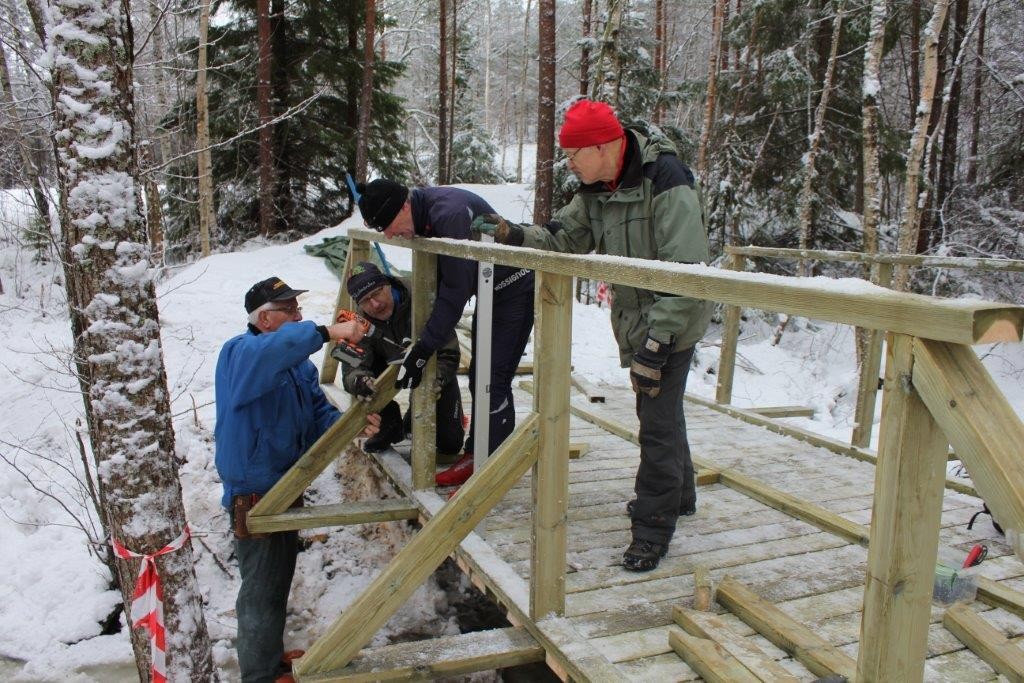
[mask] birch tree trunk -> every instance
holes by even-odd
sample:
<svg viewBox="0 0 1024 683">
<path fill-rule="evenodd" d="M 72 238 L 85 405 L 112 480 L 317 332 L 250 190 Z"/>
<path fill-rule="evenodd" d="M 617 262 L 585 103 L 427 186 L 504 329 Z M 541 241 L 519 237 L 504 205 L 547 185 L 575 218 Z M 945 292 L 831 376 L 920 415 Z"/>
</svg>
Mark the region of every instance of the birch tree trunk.
<svg viewBox="0 0 1024 683">
<path fill-rule="evenodd" d="M 538 98 L 537 149 L 535 195 L 533 222 L 539 224 L 547 222 L 551 218 L 553 182 L 555 94 L 556 29 L 554 0 L 538 0 Z"/>
<path fill-rule="evenodd" d="M 809 142 L 809 149 L 806 155 L 804 180 L 799 201 L 799 212 L 801 229 L 800 236 L 800 249 L 810 249 L 813 245 L 813 182 L 816 176 L 815 163 L 824 131 L 825 117 L 831 92 L 846 0 L 839 0 L 833 24 L 830 52 L 824 76 L 821 96 L 815 113 L 814 126 Z M 810 276 L 810 261 L 801 260 L 801 271 L 804 276 Z"/>
<path fill-rule="evenodd" d="M 214 192 L 212 178 L 212 166 L 209 131 L 207 87 L 207 55 L 210 0 L 201 0 L 200 12 L 197 82 L 196 83 L 197 129 L 197 158 L 200 240 L 202 257 L 210 256 L 210 235 L 215 225 Z"/>
<path fill-rule="evenodd" d="M 950 76 L 949 96 L 944 115 L 943 140 L 934 199 L 935 212 L 931 228 L 935 236 L 941 231 L 943 209 L 947 199 L 954 188 L 956 171 L 962 76 L 963 70 L 960 56 L 966 47 L 968 16 L 968 0 L 956 0 L 951 34 L 952 52 L 956 57 Z"/>
<path fill-rule="evenodd" d="M 53 57 L 54 124 L 64 264 L 73 324 L 74 353 L 82 373 L 79 378 L 89 417 L 89 432 L 97 468 L 102 511 L 113 538 L 135 552 L 154 553 L 182 533 L 185 521 L 176 461 L 150 251 L 147 243 L 135 147 L 131 27 L 126 2 L 114 0 L 52 0 L 47 17 L 48 50 Z M 155 559 L 163 583 L 168 677 L 172 680 L 210 680 L 213 674 L 210 645 L 194 571 L 191 543 Z M 130 613 L 139 561 L 117 562 L 126 613 Z M 132 641 L 141 680 L 149 680 L 149 641 L 134 629 Z"/>
<path fill-rule="evenodd" d="M 620 48 L 618 40 L 621 28 L 622 4 L 625 0 L 608 0 L 607 21 L 603 32 L 601 50 L 596 63 L 596 70 L 591 99 L 604 101 L 614 109 L 618 108 L 621 80 L 621 67 Z"/>
<path fill-rule="evenodd" d="M 936 0 L 932 17 L 926 29 L 924 52 L 924 74 L 919 95 L 915 124 L 907 156 L 907 169 L 904 196 L 905 203 L 898 240 L 898 253 L 913 254 L 918 241 L 920 209 L 927 192 L 921 192 L 919 197 L 919 182 L 933 100 L 938 74 L 938 39 L 948 10 L 949 0 Z M 894 269 L 893 287 L 898 291 L 905 291 L 909 288 L 910 278 L 909 267 L 898 264 Z"/>
<path fill-rule="evenodd" d="M 707 95 L 706 96 L 703 126 L 699 143 L 697 163 L 697 171 L 701 182 L 706 184 L 708 175 L 707 166 L 707 154 L 713 126 L 717 92 L 717 80 L 719 69 L 720 48 L 725 0 L 715 0 L 712 24 L 712 38 L 709 50 Z"/>
<path fill-rule="evenodd" d="M 581 49 L 580 63 L 579 94 L 586 97 L 589 89 L 589 72 L 590 48 L 588 40 L 592 34 L 592 22 L 593 0 L 583 0 L 582 11 L 582 37 L 583 41 Z"/>
<path fill-rule="evenodd" d="M 367 178 L 368 156 L 368 145 L 370 134 L 370 125 L 372 118 L 372 101 L 374 77 L 375 55 L 374 43 L 376 28 L 376 0 L 366 0 L 366 13 L 364 31 L 364 61 L 360 99 L 359 120 L 357 132 L 355 173 L 357 182 L 365 182 Z"/>
<path fill-rule="evenodd" d="M 878 142 L 878 99 L 881 89 L 880 68 L 887 11 L 886 0 L 872 0 L 869 35 L 865 57 L 863 80 L 862 117 L 863 151 L 863 220 L 864 252 L 869 253 L 878 253 L 878 228 L 880 180 Z"/>
</svg>

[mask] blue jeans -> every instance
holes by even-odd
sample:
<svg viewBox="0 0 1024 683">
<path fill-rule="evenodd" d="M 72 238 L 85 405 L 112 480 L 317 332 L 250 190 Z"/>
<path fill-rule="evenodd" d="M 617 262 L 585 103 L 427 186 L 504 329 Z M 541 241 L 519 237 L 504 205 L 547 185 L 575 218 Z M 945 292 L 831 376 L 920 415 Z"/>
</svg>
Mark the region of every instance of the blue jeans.
<svg viewBox="0 0 1024 683">
<path fill-rule="evenodd" d="M 236 602 L 238 628 L 236 645 L 242 683 L 272 683 L 282 672 L 281 661 L 284 651 L 283 638 L 288 597 L 296 563 L 298 548 L 298 531 L 275 532 L 259 538 L 234 539 L 241 580 L 241 585 Z"/>
</svg>

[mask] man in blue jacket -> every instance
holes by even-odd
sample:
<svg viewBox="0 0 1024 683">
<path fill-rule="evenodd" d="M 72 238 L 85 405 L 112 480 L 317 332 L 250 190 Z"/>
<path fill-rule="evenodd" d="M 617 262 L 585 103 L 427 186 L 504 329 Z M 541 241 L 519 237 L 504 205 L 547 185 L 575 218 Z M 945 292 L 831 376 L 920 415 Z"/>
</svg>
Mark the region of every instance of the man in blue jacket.
<svg viewBox="0 0 1024 683">
<path fill-rule="evenodd" d="M 216 465 L 224 487 L 222 503 L 230 512 L 241 579 L 236 605 L 238 624 L 237 647 L 242 682 L 291 681 L 282 641 L 288 600 L 298 549 L 298 532 L 292 531 L 252 535 L 247 528 L 247 512 L 341 415 L 327 400 L 319 385 L 318 372 L 308 357 L 329 340 L 358 342 L 364 334 L 354 321 L 324 326 L 303 320 L 296 297 L 308 290 L 294 290 L 277 277 L 268 278 L 255 284 L 245 295 L 245 307 L 249 317 L 248 331 L 227 341 L 219 354 L 215 379 L 216 407 Z M 364 436 L 376 434 L 379 416 L 369 415 Z"/>
<path fill-rule="evenodd" d="M 453 187 L 431 187 L 410 189 L 391 180 L 377 179 L 362 188 L 359 207 L 366 224 L 391 238 L 438 237 L 472 240 L 471 223 L 476 216 L 494 213 L 493 209 L 484 199 L 469 191 Z M 492 327 L 488 455 L 496 449 L 515 428 L 515 414 L 511 384 L 532 329 L 534 313 L 534 271 L 498 265 L 495 269 Z M 438 257 L 438 289 L 434 306 L 421 334 L 405 357 L 399 383 L 415 388 L 420 382 L 423 367 L 432 354 L 442 347 L 453 332 L 469 299 L 477 292 L 477 262 L 443 255 Z M 473 472 L 473 437 L 471 432 L 467 437 L 464 456 L 447 470 L 436 475 L 438 486 L 461 485 Z M 472 415 L 474 423 L 485 414 L 485 409 L 477 405 L 475 387 L 475 362 L 477 354 L 475 350 L 470 369 L 470 390 L 474 397 Z M 477 323 L 474 315 L 472 336 L 476 339 Z"/>
</svg>

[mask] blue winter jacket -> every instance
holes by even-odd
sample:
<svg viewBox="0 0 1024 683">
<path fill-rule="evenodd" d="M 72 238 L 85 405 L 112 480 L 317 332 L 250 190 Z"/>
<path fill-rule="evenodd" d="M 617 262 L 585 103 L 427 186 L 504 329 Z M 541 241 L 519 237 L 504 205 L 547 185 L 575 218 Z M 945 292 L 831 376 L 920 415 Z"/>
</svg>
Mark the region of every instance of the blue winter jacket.
<svg viewBox="0 0 1024 683">
<path fill-rule="evenodd" d="M 470 226 L 475 216 L 496 212 L 483 198 L 465 189 L 444 186 L 412 189 L 410 199 L 415 235 L 461 239 L 472 239 Z M 433 352 L 445 345 L 456 326 L 469 299 L 477 292 L 477 261 L 441 255 L 438 259 L 437 296 L 431 313 L 421 333 L 420 340 L 427 351 Z M 494 305 L 499 306 L 513 297 L 533 297 L 534 273 L 530 270 L 498 265 L 494 273 Z"/>
<path fill-rule="evenodd" d="M 311 320 L 285 324 L 273 333 L 260 333 L 254 328 L 227 341 L 220 351 L 215 376 L 216 413 L 216 466 L 224 486 L 223 505 L 230 508 L 232 496 L 246 494 L 265 494 L 299 458 L 341 415 L 328 401 L 320 387 L 317 370 L 308 357 L 325 343 L 322 334 Z"/>
</svg>

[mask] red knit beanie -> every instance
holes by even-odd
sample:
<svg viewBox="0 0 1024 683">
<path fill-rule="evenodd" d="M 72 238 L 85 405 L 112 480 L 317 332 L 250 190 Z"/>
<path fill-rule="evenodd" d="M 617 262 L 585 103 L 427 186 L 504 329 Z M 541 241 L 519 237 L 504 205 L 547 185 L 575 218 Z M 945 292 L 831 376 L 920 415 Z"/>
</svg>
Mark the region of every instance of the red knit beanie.
<svg viewBox="0 0 1024 683">
<path fill-rule="evenodd" d="M 612 108 L 606 103 L 582 99 L 573 104 L 566 112 L 563 124 L 559 132 L 559 144 L 561 148 L 580 148 L 607 143 L 622 137 L 624 131 Z"/>
</svg>

